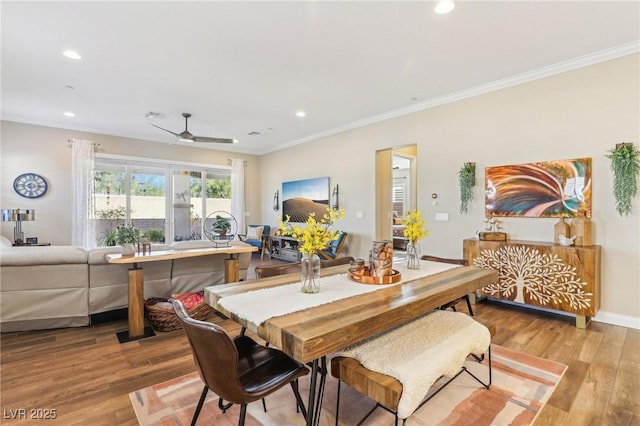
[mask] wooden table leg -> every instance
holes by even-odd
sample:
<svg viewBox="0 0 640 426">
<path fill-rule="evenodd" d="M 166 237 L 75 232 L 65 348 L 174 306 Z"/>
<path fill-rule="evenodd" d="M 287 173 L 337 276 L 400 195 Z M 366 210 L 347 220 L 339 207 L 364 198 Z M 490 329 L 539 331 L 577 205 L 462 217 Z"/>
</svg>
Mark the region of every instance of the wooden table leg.
<svg viewBox="0 0 640 426">
<path fill-rule="evenodd" d="M 130 339 L 133 339 L 144 336 L 144 286 L 143 269 L 135 267 L 128 271 L 129 286 L 128 293 L 128 320 L 129 326 L 128 330 Z"/>
<path fill-rule="evenodd" d="M 225 283 L 231 283 L 239 281 L 239 262 L 238 258 L 230 258 L 225 260 Z"/>
</svg>

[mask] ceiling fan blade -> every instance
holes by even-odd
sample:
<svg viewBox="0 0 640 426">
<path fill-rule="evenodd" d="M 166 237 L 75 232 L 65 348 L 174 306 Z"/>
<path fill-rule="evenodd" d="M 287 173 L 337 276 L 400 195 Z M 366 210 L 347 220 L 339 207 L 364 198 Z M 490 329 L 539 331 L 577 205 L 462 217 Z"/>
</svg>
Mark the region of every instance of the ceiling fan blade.
<svg viewBox="0 0 640 426">
<path fill-rule="evenodd" d="M 235 139 L 218 138 L 206 137 L 198 136 L 194 136 L 193 139 L 194 142 L 215 143 L 223 143 L 230 144 L 235 143 Z"/>
<path fill-rule="evenodd" d="M 215 143 L 220 143 L 231 144 L 237 141 L 234 139 L 218 138 L 198 136 L 193 136 L 188 130 L 188 120 L 191 115 L 190 113 L 182 113 L 182 115 L 185 119 L 185 130 L 180 133 L 176 133 L 167 129 L 161 127 L 151 123 L 148 123 L 155 127 L 172 134 L 177 137 L 179 141 L 186 142 L 192 142 Z"/>
<path fill-rule="evenodd" d="M 151 125 L 155 127 L 170 133 L 177 137 L 179 137 L 179 134 L 175 133 L 174 132 L 151 123 L 148 123 Z"/>
</svg>

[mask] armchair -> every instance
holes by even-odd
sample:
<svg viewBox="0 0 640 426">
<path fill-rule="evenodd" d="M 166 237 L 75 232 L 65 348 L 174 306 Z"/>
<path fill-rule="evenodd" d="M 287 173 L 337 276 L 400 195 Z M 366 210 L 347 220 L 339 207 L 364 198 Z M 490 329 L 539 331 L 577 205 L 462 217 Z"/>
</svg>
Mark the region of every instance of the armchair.
<svg viewBox="0 0 640 426">
<path fill-rule="evenodd" d="M 270 249 L 269 245 L 270 225 L 247 225 L 247 234 L 239 234 L 238 236 L 240 240 L 255 247 L 257 247 L 261 254 L 261 259 L 263 259 L 265 249 Z"/>
<path fill-rule="evenodd" d="M 318 252 L 319 258 L 328 260 L 335 259 L 340 255 L 343 246 L 346 240 L 347 234 L 346 232 L 342 232 L 334 238 L 329 244 L 328 248 Z"/>
</svg>

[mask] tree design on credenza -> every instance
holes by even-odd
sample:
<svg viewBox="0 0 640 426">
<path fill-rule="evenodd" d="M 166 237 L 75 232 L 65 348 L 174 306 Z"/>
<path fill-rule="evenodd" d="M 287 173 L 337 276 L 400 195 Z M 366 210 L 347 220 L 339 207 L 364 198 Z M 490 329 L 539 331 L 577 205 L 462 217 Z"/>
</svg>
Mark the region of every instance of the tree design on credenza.
<svg viewBox="0 0 640 426">
<path fill-rule="evenodd" d="M 534 303 L 539 305 L 551 307 L 566 303 L 576 310 L 590 307 L 593 294 L 584 292 L 582 288 L 588 284 L 580 280 L 576 273 L 576 268 L 563 262 L 556 254 L 542 253 L 535 249 L 524 246 L 507 246 L 494 250 L 482 250 L 479 256 L 473 260 L 473 266 L 485 269 L 493 269 L 499 271 L 499 278 L 498 282 L 485 287 L 481 290 L 490 295 L 498 296 L 522 303 Z M 525 300 L 525 293 L 529 300 Z"/>
</svg>

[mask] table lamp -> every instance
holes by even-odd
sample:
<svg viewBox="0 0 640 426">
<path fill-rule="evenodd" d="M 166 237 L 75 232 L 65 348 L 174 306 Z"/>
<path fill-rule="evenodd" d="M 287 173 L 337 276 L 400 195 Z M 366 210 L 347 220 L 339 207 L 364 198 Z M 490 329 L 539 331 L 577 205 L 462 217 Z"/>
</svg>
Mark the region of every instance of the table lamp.
<svg viewBox="0 0 640 426">
<path fill-rule="evenodd" d="M 21 226 L 22 221 L 31 221 L 35 220 L 35 210 L 31 209 L 4 209 L 0 212 L 2 213 L 2 222 L 15 221 L 16 223 L 14 230 L 14 245 L 24 245 L 24 235 L 22 231 Z"/>
</svg>

